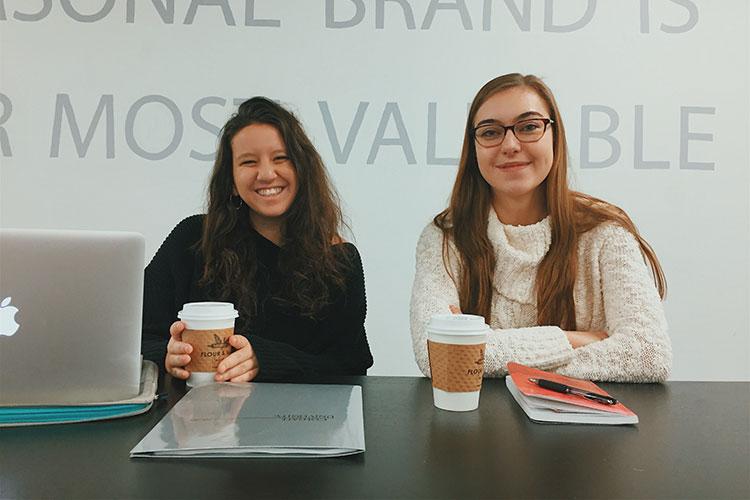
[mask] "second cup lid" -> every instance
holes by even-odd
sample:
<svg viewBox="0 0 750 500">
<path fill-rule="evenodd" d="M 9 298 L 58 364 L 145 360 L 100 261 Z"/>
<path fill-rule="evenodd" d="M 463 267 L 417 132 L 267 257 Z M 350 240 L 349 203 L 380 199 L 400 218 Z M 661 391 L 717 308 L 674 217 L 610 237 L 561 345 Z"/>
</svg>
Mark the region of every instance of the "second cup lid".
<svg viewBox="0 0 750 500">
<path fill-rule="evenodd" d="M 478 315 L 460 314 L 439 314 L 432 316 L 428 324 L 428 330 L 440 333 L 465 334 L 470 334 L 483 333 L 487 332 L 490 328 L 485 322 L 484 318 Z"/>
</svg>

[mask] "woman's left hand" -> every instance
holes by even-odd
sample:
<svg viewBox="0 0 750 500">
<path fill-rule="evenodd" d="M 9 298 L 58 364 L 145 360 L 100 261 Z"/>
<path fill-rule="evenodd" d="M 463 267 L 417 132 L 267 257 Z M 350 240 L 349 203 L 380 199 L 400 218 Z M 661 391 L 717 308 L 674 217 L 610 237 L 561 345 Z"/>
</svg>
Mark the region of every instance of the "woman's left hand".
<svg viewBox="0 0 750 500">
<path fill-rule="evenodd" d="M 253 349 L 248 339 L 241 335 L 231 335 L 228 340 L 229 344 L 237 350 L 231 354 L 219 364 L 215 378 L 219 382 L 225 381 L 234 382 L 248 382 L 253 380 L 257 375 L 259 371 L 258 361 Z"/>
</svg>

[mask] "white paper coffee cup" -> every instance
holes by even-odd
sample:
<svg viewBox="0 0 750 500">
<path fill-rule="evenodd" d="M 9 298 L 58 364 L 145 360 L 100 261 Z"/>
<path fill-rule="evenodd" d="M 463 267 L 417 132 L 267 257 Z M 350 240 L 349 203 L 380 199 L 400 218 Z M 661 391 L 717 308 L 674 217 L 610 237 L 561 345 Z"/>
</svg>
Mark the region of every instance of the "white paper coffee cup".
<svg viewBox="0 0 750 500">
<path fill-rule="evenodd" d="M 460 314 L 433 315 L 427 327 L 428 351 L 433 389 L 434 405 L 439 408 L 452 411 L 470 411 L 478 408 L 484 365 L 484 351 L 489 327 L 481 316 Z"/>
<path fill-rule="evenodd" d="M 185 323 L 186 327 L 182 335 L 183 341 L 192 345 L 191 361 L 185 368 L 191 373 L 187 381 L 187 385 L 193 387 L 214 382 L 214 377 L 218 364 L 232 352 L 227 339 L 234 333 L 234 324 L 238 314 L 232 303 L 222 302 L 195 302 L 184 304 L 182 310 L 178 312 L 178 318 Z"/>
</svg>

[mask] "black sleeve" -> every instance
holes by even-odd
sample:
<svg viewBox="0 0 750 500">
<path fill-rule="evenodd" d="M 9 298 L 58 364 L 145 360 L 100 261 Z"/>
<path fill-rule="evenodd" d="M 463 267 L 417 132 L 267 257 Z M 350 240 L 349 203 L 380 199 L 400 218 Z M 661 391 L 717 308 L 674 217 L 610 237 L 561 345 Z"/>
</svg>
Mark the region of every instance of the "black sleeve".
<svg viewBox="0 0 750 500">
<path fill-rule="evenodd" d="M 145 270 L 144 285 L 143 318 L 141 349 L 144 358 L 156 362 L 163 370 L 166 351 L 166 346 L 169 340 L 169 327 L 177 318 L 177 314 L 183 303 L 188 300 L 194 265 L 194 252 L 193 247 L 201 238 L 203 216 L 197 215 L 185 219 L 176 226 L 163 243 Z"/>
<path fill-rule="evenodd" d="M 373 360 L 367 340 L 364 324 L 366 313 L 366 298 L 363 268 L 360 256 L 354 245 L 347 243 L 336 247 L 348 264 L 346 287 L 341 298 L 337 300 L 331 312 L 318 326 L 318 333 L 329 337 L 330 341 L 325 349 L 315 354 L 304 352 L 288 344 L 271 340 L 255 335 L 248 336 L 255 351 L 260 369 L 256 381 L 297 380 L 309 380 L 321 375 L 366 375 L 367 369 L 372 366 Z"/>
</svg>

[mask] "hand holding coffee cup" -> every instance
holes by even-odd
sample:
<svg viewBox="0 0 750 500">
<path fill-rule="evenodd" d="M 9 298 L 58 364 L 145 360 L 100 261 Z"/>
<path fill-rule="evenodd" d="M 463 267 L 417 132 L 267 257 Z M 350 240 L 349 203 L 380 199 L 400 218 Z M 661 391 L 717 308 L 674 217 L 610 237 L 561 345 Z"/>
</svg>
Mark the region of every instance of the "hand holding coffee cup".
<svg viewBox="0 0 750 500">
<path fill-rule="evenodd" d="M 249 341 L 241 335 L 234 335 L 234 322 L 238 314 L 232 303 L 212 302 L 186 303 L 178 314 L 181 321 L 174 323 L 170 329 L 170 340 L 164 365 L 172 375 L 182 379 L 186 379 L 189 386 L 227 380 L 236 381 L 249 381 L 257 374 L 258 368 L 257 361 Z M 232 354 L 232 348 L 238 349 Z"/>
<path fill-rule="evenodd" d="M 181 321 L 176 321 L 170 327 L 170 339 L 167 345 L 167 352 L 165 360 L 165 371 L 174 377 L 185 380 L 191 375 L 185 368 L 191 361 L 190 355 L 192 352 L 192 345 L 182 341 L 182 333 L 185 329 L 185 324 Z"/>
<path fill-rule="evenodd" d="M 247 338 L 241 335 L 233 335 L 228 338 L 229 345 L 237 350 L 219 364 L 214 381 L 247 382 L 251 381 L 258 375 L 259 367 L 257 359 L 250 343 Z M 178 320 L 169 327 L 171 337 L 167 347 L 167 353 L 165 363 L 166 371 L 175 377 L 186 381 L 192 373 L 185 368 L 190 364 L 193 347 L 188 343 L 182 341 L 182 333 L 186 327 L 184 322 Z"/>
<path fill-rule="evenodd" d="M 247 338 L 241 335 L 233 335 L 228 338 L 229 344 L 236 350 L 231 354 L 218 365 L 215 377 L 215 381 L 242 382 L 250 382 L 256 377 L 259 371 L 259 365 L 252 346 Z"/>
</svg>

